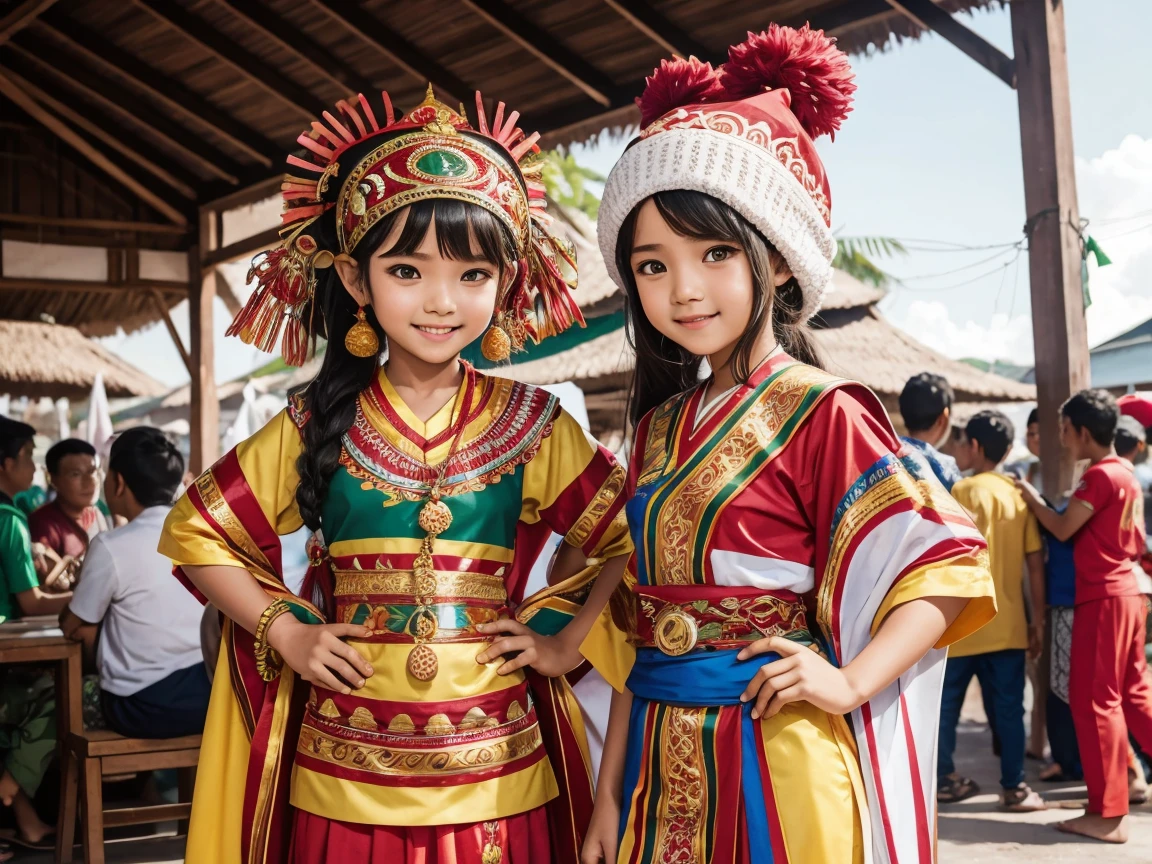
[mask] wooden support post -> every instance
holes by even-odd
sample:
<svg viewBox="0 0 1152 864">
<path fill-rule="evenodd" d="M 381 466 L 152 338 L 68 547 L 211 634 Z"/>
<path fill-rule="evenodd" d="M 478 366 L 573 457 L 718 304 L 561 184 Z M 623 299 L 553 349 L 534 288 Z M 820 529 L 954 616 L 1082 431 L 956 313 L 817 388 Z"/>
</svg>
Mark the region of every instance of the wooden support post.
<svg viewBox="0 0 1152 864">
<path fill-rule="evenodd" d="M 1063 5 L 1052 0 L 1014 0 L 1010 5 L 1016 68 L 1027 218 L 1032 317 L 1044 490 L 1054 500 L 1070 487 L 1073 468 L 1059 445 L 1058 406 L 1071 394 L 1089 385 L 1090 373 L 1081 280 L 1081 258 Z"/>
<path fill-rule="evenodd" d="M 211 269 L 205 269 L 202 263 L 203 258 L 217 247 L 220 239 L 216 234 L 216 222 L 210 209 L 204 208 L 200 211 L 198 241 L 188 252 L 191 381 L 190 420 L 191 440 L 190 469 L 198 475 L 216 462 L 219 446 L 219 415 L 214 368 L 214 347 L 213 308 L 215 296 L 215 278 Z"/>
<path fill-rule="evenodd" d="M 165 296 L 158 291 L 152 291 L 151 296 L 158 312 L 191 377 L 195 377 L 195 367 L 170 315 Z"/>
</svg>

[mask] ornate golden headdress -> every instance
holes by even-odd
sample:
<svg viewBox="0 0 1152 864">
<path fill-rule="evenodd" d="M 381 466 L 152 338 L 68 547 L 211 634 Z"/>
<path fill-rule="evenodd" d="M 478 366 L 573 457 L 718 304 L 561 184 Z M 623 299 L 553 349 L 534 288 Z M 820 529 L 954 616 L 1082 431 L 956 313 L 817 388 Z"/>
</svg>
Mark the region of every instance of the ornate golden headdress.
<svg viewBox="0 0 1152 864">
<path fill-rule="evenodd" d="M 358 95 L 358 109 L 343 99 L 336 104 L 341 118 L 327 112 L 296 140 L 308 151 L 307 158 L 290 155 L 282 189 L 284 203 L 280 246 L 255 258 L 247 280 L 257 279 L 257 287 L 226 333 L 271 352 L 282 332 L 281 352 L 288 365 L 303 364 L 316 332 L 313 316 L 317 269 L 329 268 L 337 254 L 351 252 L 369 229 L 386 214 L 420 200 L 443 198 L 468 202 L 489 211 L 506 226 L 514 240 L 518 257 L 505 267 L 492 326 L 483 342 L 484 355 L 495 362 L 506 358 L 530 339 L 537 342 L 585 321 L 570 292 L 576 287 L 575 250 L 569 242 L 550 233 L 536 132 L 527 136 L 516 124 L 520 114 L 499 103 L 490 126 L 480 96 L 476 93 L 477 128 L 470 127 L 462 105 L 458 112 L 437 101 L 430 85 L 425 100 L 407 115 L 395 120 L 388 93 L 382 93 L 384 123 L 379 123 L 367 97 Z M 334 230 L 326 232 L 323 220 L 334 219 Z M 335 248 L 326 248 L 326 239 L 335 236 Z"/>
</svg>

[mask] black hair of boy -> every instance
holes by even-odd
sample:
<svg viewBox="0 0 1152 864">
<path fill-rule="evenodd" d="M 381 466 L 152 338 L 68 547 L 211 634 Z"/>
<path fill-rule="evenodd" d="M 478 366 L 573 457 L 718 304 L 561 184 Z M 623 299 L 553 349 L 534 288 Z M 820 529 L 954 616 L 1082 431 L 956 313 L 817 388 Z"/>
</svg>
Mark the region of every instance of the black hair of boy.
<svg viewBox="0 0 1152 864">
<path fill-rule="evenodd" d="M 74 455 L 86 455 L 95 458 L 97 454 L 95 448 L 89 443 L 80 439 L 68 438 L 60 441 L 53 445 L 47 452 L 45 458 L 45 466 L 49 475 L 57 474 L 62 459 L 67 456 Z"/>
<path fill-rule="evenodd" d="M 1026 427 L 1031 425 L 1038 424 L 1039 420 L 1039 412 L 1038 407 L 1032 409 L 1029 414 L 1026 423 Z"/>
<path fill-rule="evenodd" d="M 968 420 L 964 431 L 968 439 L 979 444 L 986 459 L 998 465 L 1005 457 L 1011 448 L 1015 435 L 1014 425 L 1008 417 L 1000 411 L 986 410 L 977 413 Z"/>
<path fill-rule="evenodd" d="M 1094 441 L 1101 446 L 1107 447 L 1113 444 L 1117 425 L 1120 414 L 1116 400 L 1107 391 L 1099 389 L 1085 389 L 1071 396 L 1061 407 L 1061 415 L 1067 418 L 1077 432 L 1086 428 Z"/>
<path fill-rule="evenodd" d="M 927 372 L 922 372 L 907 381 L 898 399 L 899 408 L 906 427 L 910 433 L 929 430 L 945 410 L 952 407 L 954 400 L 954 393 L 948 381 L 942 376 Z"/>
<path fill-rule="evenodd" d="M 1146 429 L 1133 417 L 1123 415 L 1118 419 L 1114 441 L 1114 445 L 1117 455 L 1122 458 L 1131 459 L 1135 455 L 1140 443 L 1146 442 Z"/>
<path fill-rule="evenodd" d="M 171 505 L 184 475 L 184 460 L 178 449 L 162 431 L 153 427 L 134 427 L 119 435 L 111 446 L 108 469 L 122 478 L 140 506 L 145 507 Z"/>
<path fill-rule="evenodd" d="M 25 445 L 34 440 L 35 430 L 31 425 L 0 415 L 0 468 L 6 460 L 16 460 Z"/>
</svg>

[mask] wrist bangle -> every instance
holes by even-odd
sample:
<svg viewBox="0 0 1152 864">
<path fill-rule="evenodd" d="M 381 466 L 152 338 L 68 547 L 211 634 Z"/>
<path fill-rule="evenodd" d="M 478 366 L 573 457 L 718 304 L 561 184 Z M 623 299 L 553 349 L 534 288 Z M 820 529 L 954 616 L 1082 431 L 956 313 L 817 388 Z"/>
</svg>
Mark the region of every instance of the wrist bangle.
<svg viewBox="0 0 1152 864">
<path fill-rule="evenodd" d="M 254 633 L 255 643 L 254 652 L 257 671 L 263 681 L 270 682 L 279 674 L 282 663 L 282 658 L 269 644 L 267 640 L 268 629 L 274 620 L 284 613 L 291 611 L 290 606 L 282 598 L 276 598 L 263 612 L 259 619 Z"/>
</svg>

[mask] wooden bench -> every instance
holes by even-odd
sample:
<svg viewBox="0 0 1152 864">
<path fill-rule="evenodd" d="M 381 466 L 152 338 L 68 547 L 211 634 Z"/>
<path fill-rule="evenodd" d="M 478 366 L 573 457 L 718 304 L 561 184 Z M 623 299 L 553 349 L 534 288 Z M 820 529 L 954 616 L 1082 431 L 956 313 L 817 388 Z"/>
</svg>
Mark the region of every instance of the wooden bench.
<svg viewBox="0 0 1152 864">
<path fill-rule="evenodd" d="M 191 809 L 191 796 L 201 744 L 201 735 L 167 739 L 139 739 L 125 738 L 113 732 L 100 730 L 71 733 L 62 780 L 64 784 L 59 846 L 62 864 L 71 863 L 77 810 L 79 804 L 85 864 L 104 864 L 104 827 L 180 820 L 179 833 L 186 833 L 186 825 Z M 156 770 L 178 769 L 178 803 L 104 810 L 102 788 L 103 777 Z"/>
</svg>

